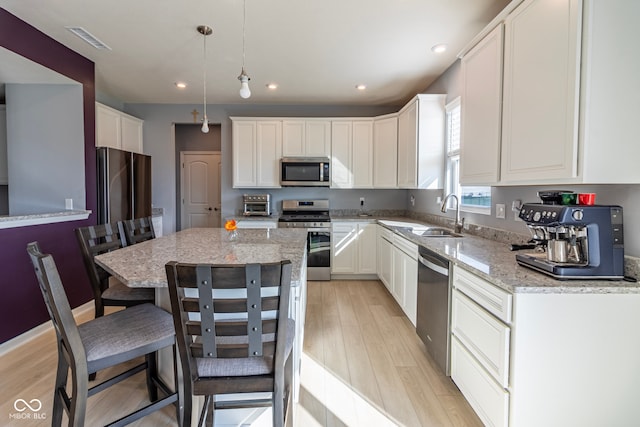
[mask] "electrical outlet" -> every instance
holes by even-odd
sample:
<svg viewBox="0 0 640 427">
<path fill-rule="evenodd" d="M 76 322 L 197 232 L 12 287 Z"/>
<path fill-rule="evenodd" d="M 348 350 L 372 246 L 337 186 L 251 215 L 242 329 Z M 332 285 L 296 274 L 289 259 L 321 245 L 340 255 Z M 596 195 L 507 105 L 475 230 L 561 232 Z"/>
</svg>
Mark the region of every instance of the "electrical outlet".
<svg viewBox="0 0 640 427">
<path fill-rule="evenodd" d="M 496 204 L 496 218 L 505 219 L 506 217 L 506 208 L 505 204 Z"/>
<path fill-rule="evenodd" d="M 73 199 L 69 198 L 66 198 L 65 201 L 65 209 L 68 210 L 73 210 Z"/>
<path fill-rule="evenodd" d="M 360 206 L 364 206 L 365 202 L 365 198 L 364 197 L 360 197 Z"/>
</svg>

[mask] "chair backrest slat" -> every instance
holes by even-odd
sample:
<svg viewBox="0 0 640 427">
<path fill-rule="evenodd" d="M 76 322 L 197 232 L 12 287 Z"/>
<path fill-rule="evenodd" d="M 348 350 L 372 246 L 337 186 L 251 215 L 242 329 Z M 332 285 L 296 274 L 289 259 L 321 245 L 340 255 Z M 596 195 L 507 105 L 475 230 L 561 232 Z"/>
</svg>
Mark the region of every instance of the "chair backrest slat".
<svg viewBox="0 0 640 427">
<path fill-rule="evenodd" d="M 101 224 L 92 226 L 82 227 L 75 230 L 77 239 L 80 246 L 84 264 L 90 280 L 94 294 L 94 298 L 101 298 L 101 294 L 108 285 L 110 274 L 94 263 L 94 256 L 121 248 L 126 246 L 122 225 L 119 223 L 115 225 L 111 224 Z"/>
</svg>

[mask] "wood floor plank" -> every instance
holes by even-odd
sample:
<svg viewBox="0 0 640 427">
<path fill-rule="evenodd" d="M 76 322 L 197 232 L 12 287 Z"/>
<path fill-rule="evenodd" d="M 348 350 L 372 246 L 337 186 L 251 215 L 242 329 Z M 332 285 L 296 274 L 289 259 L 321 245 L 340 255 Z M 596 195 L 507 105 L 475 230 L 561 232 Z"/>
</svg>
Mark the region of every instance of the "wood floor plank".
<svg viewBox="0 0 640 427">
<path fill-rule="evenodd" d="M 453 425 L 450 420 L 445 410 L 435 394 L 426 378 L 422 375 L 422 371 L 417 367 L 399 367 L 398 370 L 403 383 L 407 389 L 409 397 L 423 426 L 436 426 L 449 427 Z"/>
</svg>

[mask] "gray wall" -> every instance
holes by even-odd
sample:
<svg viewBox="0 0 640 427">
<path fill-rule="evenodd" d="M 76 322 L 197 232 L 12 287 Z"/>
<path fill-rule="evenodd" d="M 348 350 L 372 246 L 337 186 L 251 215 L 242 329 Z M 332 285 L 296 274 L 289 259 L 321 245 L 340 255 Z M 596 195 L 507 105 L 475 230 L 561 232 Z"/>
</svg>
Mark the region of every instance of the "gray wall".
<svg viewBox="0 0 640 427">
<path fill-rule="evenodd" d="M 6 97 L 9 180 L 8 193 L 10 215 L 33 214 L 65 210 L 65 199 L 71 198 L 75 209 L 84 209 L 86 205 L 85 188 L 83 102 L 82 85 L 6 84 Z"/>
<path fill-rule="evenodd" d="M 177 186 L 176 169 L 176 142 L 172 126 L 176 124 L 193 124 L 191 112 L 195 109 L 201 111 L 202 105 L 154 104 L 127 104 L 123 110 L 127 113 L 144 120 L 144 153 L 152 156 L 153 172 L 152 202 L 155 207 L 164 208 L 163 233 L 169 233 L 176 230 L 176 190 Z M 237 215 L 241 207 L 241 196 L 247 189 L 232 189 L 231 151 L 231 116 L 272 117 L 368 117 L 397 111 L 401 106 L 387 107 L 355 107 L 264 105 L 207 105 L 207 113 L 210 123 L 220 125 L 222 161 L 222 182 L 221 186 L 222 218 Z M 359 191 L 353 190 L 337 190 L 330 193 L 328 189 L 293 189 L 274 189 L 270 192 L 274 198 L 274 208 L 280 210 L 279 200 L 290 198 L 329 198 L 333 206 L 340 208 L 343 203 L 350 206 L 343 207 L 356 209 L 359 205 L 359 197 L 364 195 L 368 209 L 386 209 L 388 205 L 401 205 L 403 210 L 406 205 L 405 190 L 379 192 L 372 190 Z M 254 193 L 262 192 L 253 190 Z"/>
<path fill-rule="evenodd" d="M 556 189 L 580 192 L 597 192 L 597 204 L 606 204 L 621 205 L 624 210 L 625 255 L 640 257 L 640 223 L 638 213 L 640 209 L 640 185 L 563 185 L 561 186 L 538 186 L 492 187 L 492 210 L 490 216 L 477 214 L 463 213 L 468 223 L 476 224 L 520 233 L 529 235 L 525 225 L 522 221 L 515 219 L 511 208 L 513 200 L 520 200 L 524 202 L 539 202 L 537 191 L 543 190 Z M 448 93 L 447 103 L 461 94 L 461 78 L 460 61 L 458 60 L 427 89 L 424 93 Z M 415 207 L 408 207 L 411 210 L 441 215 L 440 207 L 436 200 L 442 196 L 442 191 L 430 190 L 412 190 L 407 193 L 407 199 L 413 194 L 416 200 Z M 497 203 L 505 204 L 507 213 L 505 220 L 495 218 L 495 207 Z M 454 212 L 449 212 L 445 215 L 453 217 Z"/>
</svg>

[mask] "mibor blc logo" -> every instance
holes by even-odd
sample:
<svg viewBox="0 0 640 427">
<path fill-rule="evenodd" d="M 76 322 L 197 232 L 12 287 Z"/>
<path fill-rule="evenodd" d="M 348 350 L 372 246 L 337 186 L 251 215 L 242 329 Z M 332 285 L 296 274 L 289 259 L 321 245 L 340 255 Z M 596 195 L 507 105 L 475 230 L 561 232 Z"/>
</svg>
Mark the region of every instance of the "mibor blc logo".
<svg viewBox="0 0 640 427">
<path fill-rule="evenodd" d="M 42 408 L 42 402 L 38 399 L 32 399 L 28 401 L 24 399 L 20 398 L 15 401 L 13 406 L 16 412 L 9 414 L 9 420 L 42 420 L 46 419 L 46 413 L 40 412 Z"/>
</svg>

